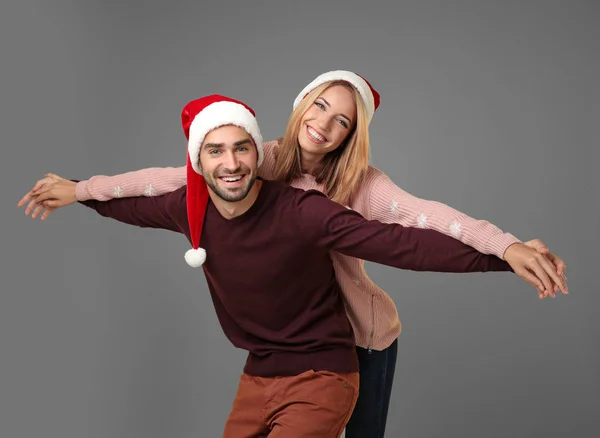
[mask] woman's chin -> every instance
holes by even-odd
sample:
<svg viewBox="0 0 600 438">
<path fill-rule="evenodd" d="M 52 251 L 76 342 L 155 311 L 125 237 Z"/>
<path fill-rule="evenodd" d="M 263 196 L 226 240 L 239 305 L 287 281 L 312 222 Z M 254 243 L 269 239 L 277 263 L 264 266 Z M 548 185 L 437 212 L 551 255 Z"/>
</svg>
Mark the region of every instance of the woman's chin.
<svg viewBox="0 0 600 438">
<path fill-rule="evenodd" d="M 327 145 L 319 145 L 305 138 L 299 138 L 299 144 L 302 152 L 307 155 L 310 155 L 311 159 L 319 159 L 325 156 L 329 152 L 335 149 L 330 147 Z"/>
</svg>

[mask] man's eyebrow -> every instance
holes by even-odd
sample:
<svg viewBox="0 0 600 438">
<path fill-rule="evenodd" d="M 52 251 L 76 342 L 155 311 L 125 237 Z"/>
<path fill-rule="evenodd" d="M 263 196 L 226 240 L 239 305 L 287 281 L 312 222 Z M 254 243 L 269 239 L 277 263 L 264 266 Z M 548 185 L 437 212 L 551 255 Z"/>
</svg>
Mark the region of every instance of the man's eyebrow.
<svg viewBox="0 0 600 438">
<path fill-rule="evenodd" d="M 321 96 L 318 98 L 321 99 L 328 107 L 332 107 L 331 106 L 327 100 Z M 340 113 L 341 116 L 345 118 L 351 123 L 352 123 L 352 119 L 344 114 L 342 113 Z"/>
<path fill-rule="evenodd" d="M 224 148 L 225 144 L 223 143 L 205 143 L 204 148 Z M 252 144 L 252 143 L 251 139 L 246 138 L 246 139 L 239 140 L 233 143 L 235 147 L 247 144 Z"/>
<path fill-rule="evenodd" d="M 238 146 L 247 144 L 251 144 L 252 143 L 250 139 L 246 138 L 246 139 L 236 141 L 234 144 L 234 146 Z"/>
</svg>

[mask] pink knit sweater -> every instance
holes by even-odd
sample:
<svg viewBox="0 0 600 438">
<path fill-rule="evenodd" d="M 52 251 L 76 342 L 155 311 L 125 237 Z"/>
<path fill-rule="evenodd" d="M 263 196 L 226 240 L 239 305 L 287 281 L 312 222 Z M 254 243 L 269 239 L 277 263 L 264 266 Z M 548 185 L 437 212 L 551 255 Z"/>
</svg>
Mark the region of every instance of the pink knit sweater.
<svg viewBox="0 0 600 438">
<path fill-rule="evenodd" d="M 370 167 L 365 179 L 347 207 L 353 209 L 368 219 L 388 223 L 398 223 L 405 226 L 430 228 L 455 238 L 485 254 L 493 254 L 502 258 L 507 247 L 520 240 L 510 234 L 505 233 L 489 222 L 474 219 L 438 202 L 424 200 L 414 197 L 398 187 L 380 170 Z M 344 294 L 348 316 L 354 330 L 356 344 L 361 347 L 382 350 L 388 347 L 401 333 L 401 324 L 393 300 L 368 277 L 364 268 L 364 261 L 332 252 L 337 279 Z M 185 184 L 186 170 L 185 166 L 177 168 L 151 168 L 114 176 L 94 176 L 90 180 L 79 182 L 76 187 L 77 200 L 81 201 L 93 199 L 103 201 L 118 197 L 155 196 L 173 191 Z M 278 145 L 277 140 L 264 144 L 264 160 L 258 174 L 265 179 L 273 179 L 275 164 L 274 152 Z M 313 189 L 323 191 L 322 185 L 316 183 L 314 177 L 306 174 L 292 182 L 292 186 L 306 190 Z"/>
</svg>

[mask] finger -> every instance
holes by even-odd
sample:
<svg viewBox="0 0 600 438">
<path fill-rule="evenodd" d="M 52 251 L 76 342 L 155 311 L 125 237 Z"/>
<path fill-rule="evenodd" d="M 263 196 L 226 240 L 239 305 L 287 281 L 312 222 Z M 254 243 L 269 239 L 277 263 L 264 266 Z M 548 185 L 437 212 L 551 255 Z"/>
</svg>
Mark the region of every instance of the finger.
<svg viewBox="0 0 600 438">
<path fill-rule="evenodd" d="M 46 209 L 42 215 L 40 219 L 42 220 L 46 220 L 51 213 L 56 209 L 53 208 L 46 208 Z"/>
<path fill-rule="evenodd" d="M 540 264 L 545 271 L 554 283 L 559 286 L 560 289 L 565 293 L 567 288 L 566 283 L 561 275 L 558 274 L 556 266 L 553 263 L 547 256 L 539 256 L 535 258 L 537 258 Z"/>
<path fill-rule="evenodd" d="M 36 198 L 33 198 L 28 205 L 25 210 L 25 215 L 29 215 L 34 208 L 38 205 L 38 202 Z"/>
<path fill-rule="evenodd" d="M 18 206 L 21 207 L 26 203 L 37 197 L 41 193 L 45 192 L 51 188 L 53 181 L 49 178 L 44 178 L 37 181 L 33 188 L 19 201 Z M 28 215 L 31 210 L 31 203 L 30 206 L 29 211 L 26 210 L 25 214 Z"/>
<path fill-rule="evenodd" d="M 563 279 L 562 276 L 558 275 L 557 270 L 553 264 L 549 261 L 547 257 L 543 256 L 540 256 L 539 259 L 541 265 L 545 270 L 545 271 L 554 283 L 559 286 L 564 295 L 568 293 L 566 284 Z"/>
<path fill-rule="evenodd" d="M 31 211 L 30 207 L 34 207 L 34 209 L 31 217 L 36 218 L 46 207 L 45 203 L 49 200 L 53 199 L 53 195 L 51 191 L 46 192 L 37 196 L 34 203 L 33 201 L 31 206 L 27 208 Z"/>
<path fill-rule="evenodd" d="M 28 193 L 24 195 L 18 203 L 18 207 L 20 208 L 21 207 L 34 198 L 34 197 L 31 190 Z"/>
<path fill-rule="evenodd" d="M 45 178 L 38 180 L 35 184 L 31 191 L 34 193 L 38 191 L 44 187 L 54 182 L 51 178 L 45 177 Z"/>
<path fill-rule="evenodd" d="M 49 184 L 45 184 L 38 189 L 31 192 L 35 196 L 40 196 L 40 195 L 48 192 L 54 189 L 54 184 L 56 183 L 47 183 Z"/>
<path fill-rule="evenodd" d="M 63 178 L 53 173 L 47 173 L 46 176 L 47 177 L 51 179 L 56 181 L 65 180 L 65 178 Z"/>
<path fill-rule="evenodd" d="M 47 178 L 43 178 L 43 179 L 37 181 L 31 191 L 34 192 L 40 189 L 49 181 Z"/>
<path fill-rule="evenodd" d="M 49 208 L 53 210 L 58 208 L 62 206 L 61 205 L 59 201 L 54 199 L 51 199 L 44 202 L 44 206 L 45 208 Z"/>
<path fill-rule="evenodd" d="M 532 241 L 532 246 L 537 252 L 541 254 L 545 254 L 549 253 L 549 249 L 541 240 L 537 239 L 536 239 Z"/>
<path fill-rule="evenodd" d="M 47 181 L 43 183 L 43 184 L 36 188 L 32 189 L 32 195 L 36 197 L 38 197 L 42 194 L 46 193 L 49 191 L 54 189 L 57 182 L 56 180 L 47 178 Z"/>
<path fill-rule="evenodd" d="M 31 216 L 31 217 L 35 219 L 38 215 L 44 211 L 45 207 L 43 203 L 41 203 L 35 208 Z"/>
<path fill-rule="evenodd" d="M 36 192 L 44 188 L 50 180 L 45 178 L 41 180 L 38 180 L 32 189 L 19 201 L 18 206 L 20 207 L 32 199 L 36 197 Z"/>
<path fill-rule="evenodd" d="M 525 242 L 526 245 L 531 247 L 537 250 L 546 250 L 547 248 L 547 246 L 539 239 L 535 239 Z"/>
<path fill-rule="evenodd" d="M 538 277 L 537 277 L 529 271 L 525 269 L 524 269 L 518 273 L 519 276 L 532 285 L 537 289 L 539 296 L 543 296 L 545 288 L 541 281 L 540 281 Z"/>
<path fill-rule="evenodd" d="M 530 266 L 530 270 L 539 280 L 542 284 L 543 293 L 546 297 L 552 295 L 551 291 L 553 290 L 553 284 L 549 277 L 544 270 L 538 263 L 535 263 Z"/>
<path fill-rule="evenodd" d="M 554 284 L 558 286 L 564 295 L 568 293 L 566 283 L 563 278 L 563 277 L 558 274 L 557 269 L 553 263 L 545 256 L 537 255 L 536 259 L 537 258 L 540 265 L 544 270 Z M 554 285 L 551 290 L 554 291 Z"/>
<path fill-rule="evenodd" d="M 57 198 L 56 197 L 52 188 L 47 188 L 49 189 L 46 189 L 38 195 L 36 197 L 36 203 L 40 204 L 46 201 L 51 199 L 55 200 Z"/>
<path fill-rule="evenodd" d="M 564 276 L 564 272 L 566 271 L 566 263 L 560 258 L 553 253 L 549 252 L 546 256 L 554 265 L 556 268 L 557 274 L 561 276 Z"/>
<path fill-rule="evenodd" d="M 530 264 L 529 268 L 542 282 L 544 286 L 544 291 L 545 295 L 550 295 L 550 293 L 553 289 L 552 282 L 550 278 L 544 269 L 540 264 L 536 257 Z"/>
</svg>

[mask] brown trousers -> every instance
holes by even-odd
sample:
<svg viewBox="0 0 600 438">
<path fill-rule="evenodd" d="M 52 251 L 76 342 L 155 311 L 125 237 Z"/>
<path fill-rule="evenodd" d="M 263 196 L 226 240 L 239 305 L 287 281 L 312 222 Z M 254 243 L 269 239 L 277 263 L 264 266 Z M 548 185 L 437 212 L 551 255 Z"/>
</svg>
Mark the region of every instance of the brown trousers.
<svg viewBox="0 0 600 438">
<path fill-rule="evenodd" d="M 358 398 L 359 380 L 359 373 L 337 373 L 326 371 L 311 371 L 296 376 L 267 378 L 242 375 L 232 409 L 225 426 L 223 438 L 339 438 L 349 420 Z"/>
</svg>

